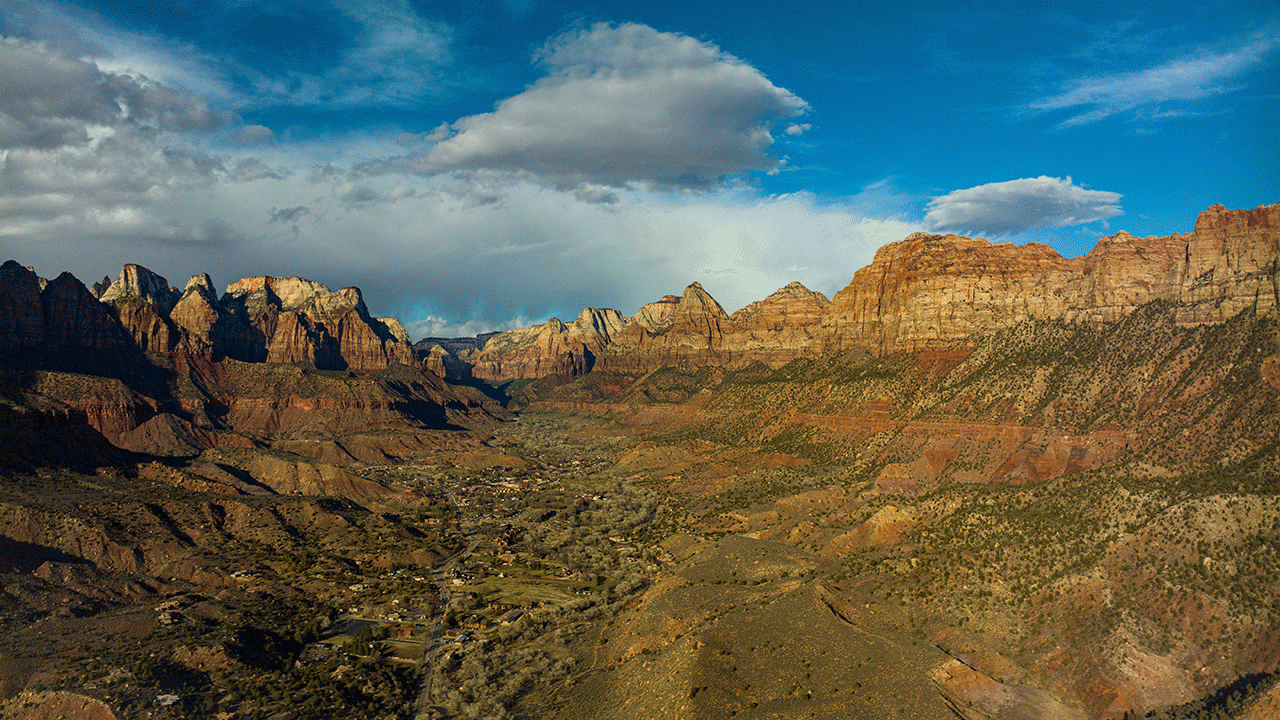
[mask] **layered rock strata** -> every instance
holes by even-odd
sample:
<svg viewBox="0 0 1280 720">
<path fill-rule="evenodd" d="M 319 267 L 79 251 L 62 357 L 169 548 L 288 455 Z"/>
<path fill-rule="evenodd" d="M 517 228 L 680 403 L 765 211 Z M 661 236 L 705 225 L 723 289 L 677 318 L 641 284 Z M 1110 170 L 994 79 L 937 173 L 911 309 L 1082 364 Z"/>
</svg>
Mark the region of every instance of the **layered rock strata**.
<svg viewBox="0 0 1280 720">
<path fill-rule="evenodd" d="M 350 287 L 331 293 L 325 285 L 303 279 L 259 276 L 230 283 L 219 304 L 249 328 L 250 345 L 256 360 L 279 363 L 297 363 L 324 369 L 381 370 L 393 365 L 415 365 L 419 362 L 399 321 L 376 319 L 370 316 L 358 288 Z"/>
<path fill-rule="evenodd" d="M 17 408 L 35 408 L 36 412 L 11 416 L 0 435 L 13 439 L 40 425 L 45 414 L 88 427 L 120 448 L 158 455 L 188 455 L 207 447 L 269 444 L 278 440 L 368 432 L 389 428 L 464 427 L 491 414 L 474 400 L 461 396 L 422 366 L 398 320 L 371 318 L 358 288 L 329 291 L 325 286 L 297 278 L 256 277 L 235 282 L 219 300 L 207 274 L 193 276 L 180 294 L 165 279 L 139 265 L 129 265 L 99 298 L 68 272 L 45 284 L 33 271 L 10 260 L 0 270 L 0 397 Z M 321 375 L 312 370 L 340 370 L 379 373 L 369 377 Z"/>
<path fill-rule="evenodd" d="M 972 345 L 976 337 L 1031 319 L 1062 319 L 1070 322 L 1107 323 L 1119 321 L 1140 305 L 1159 300 L 1175 303 L 1178 323 L 1188 325 L 1223 322 L 1243 311 L 1267 314 L 1280 305 L 1280 204 L 1233 212 L 1217 204 L 1201 213 L 1191 233 L 1137 238 L 1123 231 L 1101 239 L 1088 255 L 1067 259 L 1045 244 L 1016 245 L 951 235 L 916 234 L 878 249 L 872 264 L 857 271 L 849 285 L 830 299 L 795 282 L 729 316 L 698 282 L 690 285 L 681 297 L 667 296 L 614 323 L 622 328 L 590 336 L 594 345 L 584 342 L 580 331 L 554 319 L 545 325 L 498 334 L 465 358 L 477 376 L 492 381 L 551 376 L 574 377 L 594 368 L 638 376 L 663 366 L 740 368 L 759 362 L 775 369 L 798 357 L 860 349 L 879 355 Z"/>
<path fill-rule="evenodd" d="M 734 365 L 742 366 L 757 361 L 774 368 L 780 367 L 808 350 L 814 340 L 814 330 L 828 312 L 831 303 L 825 295 L 808 289 L 799 282 L 792 282 L 763 300 L 752 303 L 730 315 L 732 327 L 726 339 L 724 349 L 735 357 Z"/>
<path fill-rule="evenodd" d="M 1266 313 L 1280 305 L 1280 290 L 1277 286 L 1277 260 L 1280 256 L 1280 204 L 1231 212 L 1218 204 L 1201 213 L 1191 234 L 1138 238 L 1123 232 L 1104 238 L 1085 256 L 1067 259 L 1037 242 L 1022 246 L 947 235 L 916 234 L 878 250 L 871 265 L 857 271 L 850 285 L 836 294 L 819 332 L 821 350 L 866 349 L 878 355 L 946 346 L 1032 318 L 1113 323 L 1147 302 L 1162 300 L 1178 303 L 1177 319 L 1184 325 L 1222 322 L 1244 310 Z"/>
<path fill-rule="evenodd" d="M 669 296 L 659 303 L 645 306 L 638 315 L 640 319 L 629 324 L 609 348 L 601 363 L 602 369 L 639 374 L 658 367 L 716 364 L 723 347 L 725 334 L 731 323 L 729 316 L 698 282 L 689 285 L 676 303 L 669 303 Z"/>
<path fill-rule="evenodd" d="M 474 377 L 492 381 L 556 376 L 567 379 L 579 376 L 591 370 L 599 353 L 624 329 L 626 322 L 617 310 L 584 308 L 572 323 L 567 324 L 554 317 L 543 325 L 497 334 L 468 359 Z"/>
<path fill-rule="evenodd" d="M 469 358 L 485 345 L 490 338 L 500 333 L 490 332 L 471 337 L 446 338 L 440 337 L 429 337 L 419 341 L 412 346 L 414 350 L 432 372 L 451 381 L 466 381 L 473 378 Z"/>
<path fill-rule="evenodd" d="M 617 311 L 586 308 L 571 325 L 553 318 L 544 325 L 496 334 L 479 350 L 464 357 L 475 377 L 497 382 L 551 376 L 569 380 L 595 368 L 638 375 L 664 365 L 683 366 L 713 365 L 739 367 L 758 361 L 775 368 L 783 365 L 813 343 L 813 331 L 829 303 L 826 297 L 794 282 L 765 299 L 729 315 L 701 285 L 695 281 L 678 297 L 670 295 L 641 307 L 634 316 L 625 319 Z"/>
</svg>

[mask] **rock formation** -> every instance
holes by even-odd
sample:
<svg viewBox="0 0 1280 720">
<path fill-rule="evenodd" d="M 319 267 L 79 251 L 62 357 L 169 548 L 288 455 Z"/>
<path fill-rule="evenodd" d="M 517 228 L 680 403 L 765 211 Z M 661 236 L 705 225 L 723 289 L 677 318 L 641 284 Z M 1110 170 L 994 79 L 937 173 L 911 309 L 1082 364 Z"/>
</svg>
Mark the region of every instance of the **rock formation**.
<svg viewBox="0 0 1280 720">
<path fill-rule="evenodd" d="M 175 289 L 171 288 L 165 279 L 144 267 L 134 264 L 126 264 L 122 269 L 121 275 L 101 294 L 100 299 L 106 303 L 122 297 L 136 297 L 155 307 L 162 315 L 167 315 L 181 296 Z"/>
<path fill-rule="evenodd" d="M 484 346 L 489 339 L 501 333 L 491 332 L 471 337 L 446 338 L 440 337 L 428 337 L 413 345 L 413 349 L 432 372 L 451 381 L 468 381 L 474 378 L 469 358 Z"/>
<path fill-rule="evenodd" d="M 96 298 L 101 299 L 107 290 L 109 289 L 112 282 L 109 276 L 105 276 L 102 280 L 89 287 L 90 291 L 94 296 Z"/>
<path fill-rule="evenodd" d="M 732 333 L 725 338 L 724 349 L 736 355 L 738 367 L 760 361 L 771 368 L 780 367 L 808 350 L 813 345 L 816 328 L 829 310 L 830 302 L 825 295 L 808 289 L 799 282 L 792 282 L 763 300 L 751 304 L 733 313 L 730 318 L 733 324 Z"/>
<path fill-rule="evenodd" d="M 878 355 L 945 346 L 1031 318 L 1114 323 L 1145 303 L 1161 299 L 1179 304 L 1178 322 L 1188 325 L 1223 322 L 1246 308 L 1263 314 L 1280 305 L 1280 290 L 1277 286 L 1277 259 L 1280 255 L 1280 204 L 1232 212 L 1217 204 L 1199 215 L 1193 233 L 1161 237 L 1135 238 L 1124 231 L 1103 239 L 1084 257 L 1065 259 L 1047 246 L 1034 243 L 1021 246 L 960 237 L 917 234 L 879 249 L 871 265 L 858 271 L 850 285 L 836 294 L 820 331 L 822 350 L 866 349 Z"/>
<path fill-rule="evenodd" d="M 38 347 L 45 341 L 44 316 L 41 303 L 41 291 L 37 275 L 11 259 L 0 266 L 0 350 L 10 351 Z"/>
<path fill-rule="evenodd" d="M 878 249 L 872 264 L 857 271 L 851 283 L 829 301 L 796 282 L 728 316 L 697 282 L 689 286 L 681 297 L 669 296 L 641 307 L 633 317 L 618 321 L 622 329 L 593 335 L 595 346 L 574 339 L 579 332 L 553 318 L 545 325 L 502 333 L 489 340 L 481 351 L 459 357 L 472 365 L 476 376 L 492 381 L 550 376 L 575 377 L 594 367 L 636 376 L 663 366 L 742 368 L 758 361 L 774 369 L 798 357 L 845 350 L 865 350 L 877 355 L 970 345 L 978 335 L 997 331 L 1028 319 L 1060 319 L 1073 322 L 1106 323 L 1119 321 L 1139 306 L 1157 299 L 1176 303 L 1179 324 L 1222 323 L 1244 310 L 1265 314 L 1280 306 L 1280 204 L 1230 212 L 1218 204 L 1201 213 L 1192 233 L 1139 239 L 1123 232 L 1101 239 L 1089 254 L 1068 260 L 1043 243 L 1016 245 L 951 235 L 916 234 Z"/>
<path fill-rule="evenodd" d="M 830 305 L 826 297 L 794 282 L 765 299 L 750 305 L 729 316 L 699 283 L 692 283 L 680 297 L 670 295 L 641 307 L 632 318 L 623 318 L 618 311 L 587 309 L 569 326 L 554 318 L 542 326 L 500 333 L 489 340 L 480 351 L 465 357 L 476 377 L 492 381 L 553 376 L 569 379 L 594 368 L 639 375 L 665 365 L 687 367 L 710 365 L 738 368 L 758 361 L 775 368 L 787 363 L 813 344 L 814 330 Z"/>
<path fill-rule="evenodd" d="M 210 359 L 225 357 L 248 360 L 254 355 L 249 342 L 250 335 L 248 327 L 240 323 L 224 308 L 220 305 L 210 277 L 203 273 L 190 278 L 183 293 L 170 314 L 170 319 L 182 334 L 185 351 L 189 354 Z"/>
<path fill-rule="evenodd" d="M 402 326 L 370 317 L 358 288 L 350 287 L 332 293 L 325 285 L 303 279 L 260 276 L 236 281 L 227 287 L 220 304 L 249 328 L 250 343 L 255 360 L 280 363 L 299 363 L 323 369 L 382 370 L 394 364 L 415 366 L 418 362 Z"/>
<path fill-rule="evenodd" d="M 1032 243 L 1021 246 L 956 236 L 918 233 L 878 249 L 871 265 L 857 270 L 850 285 L 836 294 L 820 329 L 822 350 L 869 349 L 876 355 L 921 348 L 934 341 L 945 342 L 963 339 L 982 331 L 1011 325 L 1025 318 L 1061 316 L 1068 307 L 1062 296 L 1075 275 L 1074 263 L 1044 244 Z"/>
<path fill-rule="evenodd" d="M 0 267 L 0 366 L 31 371 L 9 377 L 2 394 L 15 407 L 33 411 L 10 413 L 0 427 L 3 441 L 29 438 L 37 427 L 56 428 L 73 445 L 86 445 L 73 426 L 79 425 L 123 449 L 152 454 L 188 456 L 210 447 L 257 445 L 318 435 L 331 436 L 390 428 L 464 427 L 491 415 L 477 400 L 460 396 L 422 366 L 398 320 L 371 318 L 358 288 L 330 292 L 324 285 L 297 278 L 256 277 L 234 282 L 219 300 L 207 274 L 192 276 L 182 294 L 168 286 L 167 280 L 139 265 L 127 265 L 100 300 L 69 272 L 44 285 L 33 271 L 11 261 Z M 344 370 L 376 374 L 368 377 L 320 375 L 312 370 Z M 13 462 L 30 461 L 20 453 Z"/>
<path fill-rule="evenodd" d="M 40 295 L 41 309 L 43 319 L 45 344 L 53 348 L 69 348 L 102 351 L 118 351 L 128 346 L 128 339 L 110 309 L 95 297 L 71 274 L 65 272 L 46 286 Z"/>
<path fill-rule="evenodd" d="M 647 305 L 609 347 L 601 362 L 602 369 L 639 374 L 665 365 L 684 366 L 715 364 L 722 345 L 726 329 L 731 324 L 728 313 L 695 281 L 687 287 L 677 302 L 671 304 L 669 296 L 658 303 Z"/>
<path fill-rule="evenodd" d="M 448 377 L 449 373 L 448 364 L 452 358 L 448 351 L 438 344 L 431 344 L 424 355 L 421 356 L 428 370 L 442 378 Z"/>
<path fill-rule="evenodd" d="M 468 358 L 474 377 L 494 381 L 555 376 L 570 380 L 592 369 L 597 356 L 625 326 L 625 321 L 617 310 L 584 308 L 572 323 L 566 324 L 554 317 L 543 325 L 498 334 L 488 339 L 484 346 Z"/>
</svg>

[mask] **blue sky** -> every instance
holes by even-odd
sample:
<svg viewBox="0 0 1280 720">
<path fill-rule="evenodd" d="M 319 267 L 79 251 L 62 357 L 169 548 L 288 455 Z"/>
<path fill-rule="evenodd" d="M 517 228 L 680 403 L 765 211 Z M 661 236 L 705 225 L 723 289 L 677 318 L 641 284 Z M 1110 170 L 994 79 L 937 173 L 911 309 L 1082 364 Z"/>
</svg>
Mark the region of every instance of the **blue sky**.
<svg viewBox="0 0 1280 720">
<path fill-rule="evenodd" d="M 404 0 L 188 3 L 0 1 L 0 252 L 50 277 L 68 269 L 87 283 L 139 261 L 179 285 L 206 270 L 221 284 L 252 274 L 301 275 L 332 286 L 359 285 L 375 313 L 399 317 L 415 336 L 471 333 L 575 316 L 584 305 L 615 307 L 625 313 L 697 279 L 730 311 L 795 280 L 832 295 L 884 244 L 921 230 L 1050 243 L 1067 257 L 1086 253 L 1099 237 L 1123 229 L 1138 235 L 1186 232 L 1208 204 L 1249 207 L 1280 201 L 1280 11 L 1273 2 L 1056 4 L 667 2 L 589 4 L 525 0 L 439 4 Z"/>
</svg>

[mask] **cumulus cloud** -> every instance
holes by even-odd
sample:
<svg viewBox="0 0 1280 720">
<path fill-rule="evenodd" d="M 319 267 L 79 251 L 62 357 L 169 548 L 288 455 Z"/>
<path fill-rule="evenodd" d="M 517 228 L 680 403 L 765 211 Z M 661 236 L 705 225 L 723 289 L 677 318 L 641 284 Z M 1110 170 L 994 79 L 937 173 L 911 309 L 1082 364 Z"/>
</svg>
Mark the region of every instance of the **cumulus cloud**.
<svg viewBox="0 0 1280 720">
<path fill-rule="evenodd" d="M 262 125 L 247 125 L 238 131 L 232 136 L 232 141 L 242 144 L 249 145 L 275 145 L 275 133 L 269 128 Z"/>
<path fill-rule="evenodd" d="M 66 57 L 46 50 L 41 46 L 18 39 L 0 39 L 0 147 L 47 150 L 88 144 L 98 128 L 143 131 L 211 131 L 221 126 L 226 119 L 211 111 L 206 102 L 151 81 L 143 76 L 131 76 L 102 71 L 93 63 Z"/>
<path fill-rule="evenodd" d="M 1093 123 L 1117 114 L 1130 113 L 1140 117 L 1155 118 L 1184 114 L 1176 105 L 1222 94 L 1232 90 L 1240 76 L 1265 64 L 1280 43 L 1275 34 L 1262 34 L 1234 51 L 1222 53 L 1202 53 L 1138 71 L 1081 78 L 1066 84 L 1059 92 L 1023 106 L 1022 112 L 1035 114 L 1065 110 L 1074 112 L 1058 126 L 1064 128 Z"/>
<path fill-rule="evenodd" d="M 729 175 L 755 170 L 777 170 L 782 160 L 770 154 L 775 124 L 807 112 L 807 104 L 789 91 L 774 85 L 755 68 L 710 43 L 676 33 L 664 33 L 640 24 L 607 25 L 602 23 L 556 36 L 536 56 L 548 74 L 521 93 L 500 102 L 494 112 L 462 118 L 451 125 L 456 134 L 442 139 L 425 153 L 362 166 L 367 172 L 404 172 L 428 175 L 451 170 L 489 170 L 519 172 L 556 187 L 570 188 L 591 184 L 619 188 L 634 182 L 652 188 L 708 188 Z"/>
<path fill-rule="evenodd" d="M 195 188 L 208 188 L 228 176 L 224 159 L 177 139 L 191 134 L 208 135 L 225 124 L 227 116 L 212 111 L 206 101 L 156 82 L 143 75 L 108 71 L 89 61 L 67 56 L 44 44 L 15 38 L 0 39 L 0 222 L 0 233 L 20 237 L 65 237 L 70 231 L 95 233 L 102 238 L 133 238 L 140 244 L 194 247 L 222 246 L 234 240 L 235 233 L 215 216 L 166 218 L 152 210 Z"/>
<path fill-rule="evenodd" d="M 448 122 L 441 124 L 428 133 L 423 134 L 422 139 L 428 142 L 439 142 L 452 136 L 453 131 Z"/>
<path fill-rule="evenodd" d="M 1123 196 L 1118 193 L 1085 189 L 1075 184 L 1070 177 L 1064 179 L 1043 176 L 987 184 L 955 191 L 930 201 L 923 225 L 934 231 L 949 231 L 998 236 L 1018 233 L 1037 228 L 1063 227 L 1096 221 L 1122 214 L 1119 202 Z"/>
<path fill-rule="evenodd" d="M 416 335 L 472 334 L 576 315 L 583 306 L 614 307 L 626 313 L 698 279 L 729 309 L 741 307 L 796 279 L 828 294 L 843 286 L 879 245 L 920 229 L 919 225 L 880 217 L 846 203 L 828 204 L 808 195 L 775 196 L 719 182 L 724 176 L 781 167 L 773 144 L 808 107 L 798 97 L 771 84 L 759 71 L 707 42 L 634 25 L 596 25 L 553 38 L 538 54 L 547 76 L 491 112 L 403 139 L 424 149 L 410 168 L 417 177 L 353 171 L 351 163 L 403 153 L 394 135 L 353 134 L 335 154 L 333 138 L 272 146 L 266 126 L 239 126 L 204 139 L 223 122 L 203 101 L 143 77 L 137 55 L 121 52 L 111 68 L 31 44 L 9 42 L 0 76 L 0 132 L 7 133 L 0 165 L 0 256 L 35 265 L 49 277 L 67 269 L 83 278 L 102 277 L 127 262 L 142 262 L 172 279 L 207 270 L 222 282 L 253 274 L 300 275 L 334 286 L 359 285 L 374 313 L 400 317 Z M 367 69 L 386 61 L 418 32 L 412 22 L 403 38 L 363 36 Z M 291 104 L 333 96 L 314 75 L 280 82 Z M 383 101 L 413 84 L 376 86 Z M 439 46 L 423 50 L 440 63 Z M 691 188 L 702 193 L 652 191 Z"/>
<path fill-rule="evenodd" d="M 96 140 L 86 147 L 66 147 L 55 150 L 12 149 L 7 152 L 0 166 L 0 185 L 10 212 L 0 214 L 0 233 L 11 232 L 13 227 L 34 219 L 79 221 L 90 222 L 96 212 L 113 212 L 120 208 L 138 208 L 166 200 L 185 189 L 209 187 L 225 172 L 220 158 L 189 148 L 159 148 L 127 138 L 107 137 Z M 57 219 L 47 216 L 53 207 L 62 208 Z"/>
</svg>

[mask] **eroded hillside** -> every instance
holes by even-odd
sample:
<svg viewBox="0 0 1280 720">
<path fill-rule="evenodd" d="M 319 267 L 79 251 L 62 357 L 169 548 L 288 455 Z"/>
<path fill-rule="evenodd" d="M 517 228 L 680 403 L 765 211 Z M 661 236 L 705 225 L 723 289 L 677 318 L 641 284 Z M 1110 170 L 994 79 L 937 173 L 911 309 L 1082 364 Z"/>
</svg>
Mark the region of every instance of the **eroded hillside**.
<svg viewBox="0 0 1280 720">
<path fill-rule="evenodd" d="M 791 547 L 793 569 L 816 568 L 810 591 L 854 627 L 892 629 L 896 673 L 918 664 L 922 647 L 955 660 L 925 666 L 914 688 L 973 717 L 1114 717 L 1192 702 L 1244 678 L 1268 678 L 1280 662 L 1280 588 L 1272 572 L 1280 532 L 1280 381 L 1274 376 L 1280 353 L 1274 316 L 1243 314 L 1222 325 L 1181 328 L 1170 305 L 1155 302 L 1114 325 L 1091 326 L 1054 321 L 1027 321 L 968 348 L 876 358 L 857 353 L 740 370 L 657 371 L 624 385 L 597 373 L 567 385 L 525 387 L 530 408 L 612 416 L 633 428 L 639 439 L 619 457 L 619 467 L 664 487 L 690 527 L 702 532 L 719 562 L 742 554 L 723 543 L 743 537 Z M 786 594 L 779 577 L 763 583 L 755 567 L 727 570 L 714 601 L 674 579 L 649 603 L 698 608 L 682 633 L 670 632 L 654 665 L 666 672 L 707 644 L 741 621 L 742 607 L 780 601 Z M 723 717 L 783 717 L 755 706 L 746 681 L 736 687 L 692 684 L 679 717 L 701 717 L 696 698 L 721 697 Z M 793 624 L 760 618 L 747 634 L 800 633 Z M 849 716 L 879 716 L 852 703 L 834 704 Z M 731 646 L 737 668 L 763 662 Z M 691 663 L 666 691 L 698 675 Z M 823 678 L 855 677 L 849 668 Z"/>
</svg>

